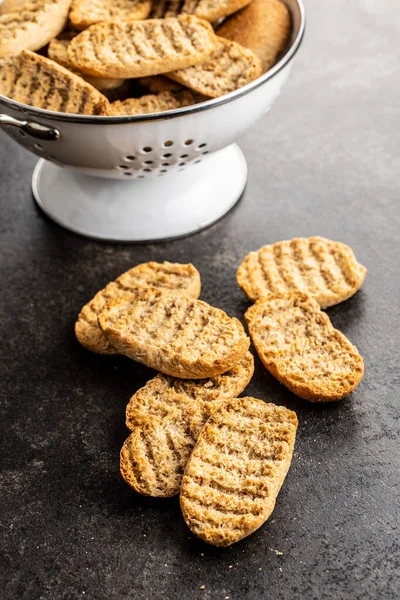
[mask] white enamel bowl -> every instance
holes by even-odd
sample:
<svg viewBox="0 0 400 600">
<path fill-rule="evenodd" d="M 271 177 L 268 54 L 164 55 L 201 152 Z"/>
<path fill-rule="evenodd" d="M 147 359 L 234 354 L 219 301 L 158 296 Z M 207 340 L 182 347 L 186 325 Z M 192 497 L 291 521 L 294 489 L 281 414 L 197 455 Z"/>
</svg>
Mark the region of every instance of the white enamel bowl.
<svg viewBox="0 0 400 600">
<path fill-rule="evenodd" d="M 228 95 L 192 106 L 163 113 L 129 117 L 97 117 L 62 114 L 30 107 L 0 96 L 0 122 L 7 134 L 27 149 L 41 157 L 35 169 L 32 184 L 34 197 L 43 210 L 55 221 L 76 233 L 104 240 L 140 242 L 175 238 L 200 230 L 222 217 L 239 199 L 247 180 L 247 168 L 244 156 L 234 140 L 270 109 L 288 77 L 294 57 L 302 41 L 305 23 L 303 0 L 285 0 L 292 17 L 292 36 L 286 52 L 273 68 L 254 82 Z"/>
</svg>

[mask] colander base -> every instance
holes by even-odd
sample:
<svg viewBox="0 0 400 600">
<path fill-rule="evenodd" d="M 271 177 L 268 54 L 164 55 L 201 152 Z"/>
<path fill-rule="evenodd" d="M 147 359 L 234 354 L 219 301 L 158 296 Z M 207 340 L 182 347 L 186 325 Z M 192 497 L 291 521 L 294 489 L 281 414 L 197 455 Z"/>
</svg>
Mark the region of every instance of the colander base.
<svg viewBox="0 0 400 600">
<path fill-rule="evenodd" d="M 235 143 L 211 155 L 208 159 L 181 172 L 171 173 L 162 178 L 120 181 L 89 176 L 41 159 L 36 166 L 33 176 L 32 185 L 33 194 L 39 206 L 53 221 L 74 232 L 91 238 L 122 242 L 140 242 L 164 240 L 185 236 L 207 227 L 225 215 L 240 198 L 247 180 L 247 165 L 242 152 Z"/>
</svg>

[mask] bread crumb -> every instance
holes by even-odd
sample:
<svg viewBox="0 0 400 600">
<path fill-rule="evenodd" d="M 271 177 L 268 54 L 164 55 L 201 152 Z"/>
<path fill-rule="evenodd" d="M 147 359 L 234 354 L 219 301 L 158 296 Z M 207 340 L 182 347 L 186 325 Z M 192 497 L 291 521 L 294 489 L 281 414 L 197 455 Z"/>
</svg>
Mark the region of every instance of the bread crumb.
<svg viewBox="0 0 400 600">
<path fill-rule="evenodd" d="M 203 586 L 200 586 L 200 590 L 204 590 L 205 589 L 205 585 L 201 585 Z"/>
<path fill-rule="evenodd" d="M 284 554 L 284 553 L 276 549 L 271 548 L 269 549 L 273 552 L 278 556 L 283 556 Z"/>
</svg>

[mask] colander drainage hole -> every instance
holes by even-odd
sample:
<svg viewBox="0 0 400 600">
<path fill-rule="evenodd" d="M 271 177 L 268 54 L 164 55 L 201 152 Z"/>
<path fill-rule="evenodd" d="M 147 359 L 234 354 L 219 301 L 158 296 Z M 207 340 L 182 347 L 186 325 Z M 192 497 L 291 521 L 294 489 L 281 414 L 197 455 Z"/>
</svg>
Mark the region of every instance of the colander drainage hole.
<svg viewBox="0 0 400 600">
<path fill-rule="evenodd" d="M 160 173 L 166 173 L 167 171 L 167 169 L 162 169 L 161 168 Z"/>
<path fill-rule="evenodd" d="M 149 160 L 147 161 L 145 161 L 144 164 L 149 164 L 147 165 L 153 164 L 153 161 Z"/>
<path fill-rule="evenodd" d="M 150 172 L 153 170 L 149 168 L 144 168 L 143 171 L 146 172 Z"/>
<path fill-rule="evenodd" d="M 161 166 L 170 166 L 170 163 L 169 162 L 165 162 L 164 164 L 163 162 Z"/>
<path fill-rule="evenodd" d="M 182 159 L 184 159 L 188 157 L 190 155 L 186 154 L 184 154 L 179 157 Z"/>
<path fill-rule="evenodd" d="M 173 145 L 173 141 L 169 140 L 168 140 L 164 142 L 164 147 L 171 147 Z"/>
<path fill-rule="evenodd" d="M 137 159 L 136 158 L 136 157 L 132 155 L 129 155 L 125 157 L 125 159 L 126 161 L 131 162 Z"/>
<path fill-rule="evenodd" d="M 118 168 L 122 170 L 130 169 L 129 168 L 129 166 L 125 165 L 119 165 Z"/>
<path fill-rule="evenodd" d="M 163 158 L 169 158 L 173 155 L 171 153 L 167 153 L 163 155 Z"/>
<path fill-rule="evenodd" d="M 144 153 L 148 153 L 152 151 L 152 147 L 146 146 L 147 147 L 143 147 L 142 150 Z"/>
<path fill-rule="evenodd" d="M 143 175 L 139 175 L 138 178 L 145 178 L 145 176 Z"/>
<path fill-rule="evenodd" d="M 187 146 L 191 145 L 193 143 L 193 139 L 189 139 L 187 140 L 183 143 Z"/>
<path fill-rule="evenodd" d="M 124 171 L 122 174 L 126 176 L 127 176 L 131 177 L 132 175 L 132 173 L 128 171 Z"/>
<path fill-rule="evenodd" d="M 187 164 L 184 162 L 180 163 L 178 163 L 178 166 L 181 167 L 185 166 Z"/>
<path fill-rule="evenodd" d="M 197 149 L 199 150 L 206 147 L 208 145 L 205 143 L 203 143 L 199 145 Z"/>
<path fill-rule="evenodd" d="M 197 159 L 199 160 L 194 161 L 194 164 L 197 164 L 201 162 L 201 159 Z"/>
</svg>

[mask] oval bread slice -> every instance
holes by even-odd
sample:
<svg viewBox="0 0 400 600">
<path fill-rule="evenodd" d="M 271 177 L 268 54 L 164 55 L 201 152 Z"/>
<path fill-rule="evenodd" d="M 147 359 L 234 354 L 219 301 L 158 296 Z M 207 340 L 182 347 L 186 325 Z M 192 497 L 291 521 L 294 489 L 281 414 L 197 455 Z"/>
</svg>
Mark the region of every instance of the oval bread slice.
<svg viewBox="0 0 400 600">
<path fill-rule="evenodd" d="M 247 310 L 245 316 L 253 343 L 263 364 L 277 379 L 294 393 L 304 399 L 314 402 L 322 402 L 340 400 L 354 390 L 361 381 L 364 371 L 363 360 L 358 351 L 343 334 L 333 327 L 326 313 L 322 312 L 315 300 L 301 292 L 290 292 L 282 295 L 271 294 L 267 299 L 259 301 Z"/>
<path fill-rule="evenodd" d="M 116 101 L 111 104 L 110 113 L 115 116 L 126 115 L 135 115 L 155 113 L 176 109 L 191 105 L 195 103 L 195 96 L 189 91 L 184 90 L 177 92 L 172 92 L 166 91 L 159 94 L 154 94 L 142 96 L 138 98 L 131 98 L 121 101 Z"/>
<path fill-rule="evenodd" d="M 75 326 L 75 333 L 78 340 L 87 350 L 102 354 L 117 354 L 116 350 L 100 329 L 98 322 L 98 315 L 107 303 L 129 293 L 137 294 L 148 288 L 161 288 L 171 291 L 175 291 L 196 298 L 200 295 L 201 287 L 200 273 L 192 264 L 165 263 L 149 262 L 138 265 L 127 271 L 100 291 L 82 308 Z"/>
<path fill-rule="evenodd" d="M 349 298 L 356 293 L 361 286 L 368 270 L 357 261 L 351 248 L 343 243 L 333 241 L 320 237 L 298 238 L 265 246 L 254 252 L 250 252 L 239 267 L 237 273 L 237 282 L 249 298 L 254 301 L 260 298 L 266 297 L 269 293 L 282 293 L 293 290 L 297 290 L 308 294 L 314 298 L 323 309 L 332 306 Z"/>
<path fill-rule="evenodd" d="M 194 65 L 205 60 L 212 52 L 216 44 L 216 37 L 210 23 L 189 15 L 184 15 L 177 18 L 144 20 L 140 21 L 109 21 L 94 25 L 73 39 L 68 48 L 68 55 L 73 65 L 85 74 L 103 77 L 132 78 L 160 74 Z"/>
<path fill-rule="evenodd" d="M 230 369 L 243 358 L 249 348 L 249 340 L 241 324 L 237 319 L 231 318 L 224 312 L 205 303 L 182 294 L 177 295 L 158 290 L 148 290 L 132 301 L 132 296 L 125 296 L 106 305 L 98 319 L 101 328 L 117 351 L 165 374 L 186 379 L 200 379 L 216 376 Z"/>
<path fill-rule="evenodd" d="M 14 12 L 8 12 L 0 17 L 0 57 L 11 55 L 16 55 L 23 50 L 38 50 L 47 44 L 50 40 L 58 35 L 65 27 L 71 2 L 71 0 L 32 0 L 23 4 L 20 8 L 16 8 Z"/>
<path fill-rule="evenodd" d="M 109 110 L 108 100 L 96 89 L 79 77 L 56 63 L 42 56 L 29 51 L 23 51 L 17 56 L 0 58 L 0 94 L 19 102 L 43 109 L 65 113 L 95 115 L 107 115 Z"/>
<path fill-rule="evenodd" d="M 246 7 L 223 22 L 217 30 L 217 35 L 238 43 L 247 48 L 251 49 L 261 60 L 264 73 L 270 69 L 275 63 L 278 56 L 284 49 L 290 35 L 291 27 L 291 20 L 289 10 L 281 0 L 253 0 Z"/>
<path fill-rule="evenodd" d="M 196 380 L 186 380 L 159 374 L 148 382 L 131 397 L 126 409 L 126 424 L 129 429 L 134 431 L 136 427 L 156 422 L 162 422 L 170 416 L 180 413 L 185 429 L 189 428 L 196 438 L 199 432 L 198 423 L 202 427 L 210 415 L 223 401 L 238 396 L 248 384 L 254 372 L 254 360 L 252 354 L 248 351 L 243 359 L 227 372 L 212 378 Z M 185 414 L 188 408 L 195 409 L 195 424 L 185 419 Z"/>
<path fill-rule="evenodd" d="M 182 482 L 180 500 L 183 515 L 188 526 L 194 534 L 210 544 L 218 546 L 228 546 L 251 534 L 265 522 L 273 511 L 277 497 L 291 463 L 297 427 L 297 417 L 293 411 L 253 398 L 247 397 L 230 400 L 214 412 L 203 428 L 187 464 Z"/>
<path fill-rule="evenodd" d="M 169 73 L 168 77 L 208 97 L 218 97 L 231 92 L 251 82 L 261 75 L 262 71 L 261 61 L 252 51 L 236 43 L 219 37 L 217 46 L 210 56 L 200 64 Z"/>
<path fill-rule="evenodd" d="M 132 20 L 146 19 L 151 11 L 152 0 L 73 0 L 69 17 L 71 23 L 77 30 L 84 30 L 90 26 L 97 23 L 114 19 L 123 20 L 129 19 Z"/>
<path fill-rule="evenodd" d="M 120 457 L 120 470 L 125 481 L 137 492 L 146 495 L 161 497 L 168 497 L 179 493 L 182 478 L 185 467 L 200 431 L 211 414 L 223 403 L 241 393 L 249 382 L 254 371 L 254 361 L 252 355 L 248 352 L 243 360 L 230 371 L 214 378 L 203 380 L 184 380 L 173 378 L 160 374 L 150 381 L 132 397 L 127 408 L 127 426 L 133 431 L 122 447 Z"/>
<path fill-rule="evenodd" d="M 224 17 L 232 14 L 249 4 L 250 0 L 183 0 L 183 2 L 176 0 L 155 0 L 151 14 L 151 18 L 159 18 L 172 17 L 181 14 L 192 14 L 198 17 L 209 21 L 213 23 Z"/>
</svg>

